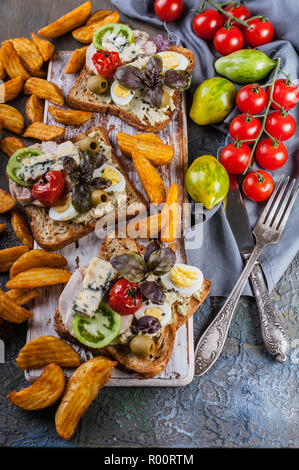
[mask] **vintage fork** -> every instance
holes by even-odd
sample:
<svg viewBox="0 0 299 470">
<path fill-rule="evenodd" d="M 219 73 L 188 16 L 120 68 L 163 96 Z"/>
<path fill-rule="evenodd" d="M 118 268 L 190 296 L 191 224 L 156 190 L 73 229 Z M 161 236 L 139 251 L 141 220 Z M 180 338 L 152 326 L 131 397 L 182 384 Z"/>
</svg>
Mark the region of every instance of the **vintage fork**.
<svg viewBox="0 0 299 470">
<path fill-rule="evenodd" d="M 236 306 L 255 263 L 264 247 L 271 244 L 276 244 L 279 240 L 283 231 L 299 191 L 299 187 L 293 191 L 296 180 L 294 178 L 286 192 L 289 181 L 289 176 L 283 183 L 284 177 L 283 175 L 279 181 L 259 219 L 253 230 L 256 241 L 256 245 L 249 258 L 240 277 L 227 300 L 215 318 L 200 338 L 195 351 L 195 376 L 200 376 L 209 370 L 219 357 L 225 343 L 229 328 Z"/>
</svg>

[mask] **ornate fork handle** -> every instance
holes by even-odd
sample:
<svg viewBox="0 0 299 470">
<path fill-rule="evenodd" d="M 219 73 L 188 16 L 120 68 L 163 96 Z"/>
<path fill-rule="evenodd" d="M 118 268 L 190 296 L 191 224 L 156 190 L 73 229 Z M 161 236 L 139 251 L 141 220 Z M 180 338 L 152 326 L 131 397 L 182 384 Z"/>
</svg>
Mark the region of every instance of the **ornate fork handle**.
<svg viewBox="0 0 299 470">
<path fill-rule="evenodd" d="M 200 376 L 207 372 L 216 361 L 221 353 L 224 346 L 230 325 L 237 304 L 247 281 L 256 261 L 264 246 L 257 244 L 251 254 L 244 268 L 242 273 L 237 282 L 230 295 L 221 309 L 212 322 L 200 338 L 195 351 L 195 375 Z"/>
</svg>

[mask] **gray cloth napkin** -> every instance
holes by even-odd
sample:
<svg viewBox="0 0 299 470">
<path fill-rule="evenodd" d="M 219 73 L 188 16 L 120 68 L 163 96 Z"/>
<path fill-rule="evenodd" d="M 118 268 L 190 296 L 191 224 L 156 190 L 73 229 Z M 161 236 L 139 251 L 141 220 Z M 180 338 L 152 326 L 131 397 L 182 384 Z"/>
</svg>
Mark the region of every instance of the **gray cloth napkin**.
<svg viewBox="0 0 299 470">
<path fill-rule="evenodd" d="M 205 211 L 205 221 L 203 225 L 203 244 L 196 249 L 186 247 L 188 262 L 201 268 L 205 275 L 212 280 L 213 285 L 211 294 L 218 296 L 228 296 L 242 270 L 243 263 L 225 215 L 223 205 L 219 205 L 218 210 Z M 283 70 L 291 75 L 291 79 L 298 84 L 299 61 L 297 52 L 299 51 L 299 37 L 297 28 L 299 23 L 299 15 L 298 0 L 246 0 L 242 2 L 248 7 L 253 15 L 265 15 L 273 22 L 276 34 L 274 41 L 258 48 L 274 59 L 280 57 Z M 216 58 L 220 56 L 213 47 L 212 43 L 201 39 L 194 34 L 192 27 L 192 20 L 195 13 L 190 10 L 199 10 L 200 0 L 184 0 L 185 7 L 183 17 L 175 23 L 167 23 L 166 27 L 173 43 L 181 44 L 194 52 L 196 56 L 196 63 L 191 87 L 187 94 L 189 107 L 196 87 L 204 80 L 216 75 L 213 64 Z M 296 202 L 279 244 L 266 247 L 260 258 L 261 263 L 268 283 L 268 289 L 272 290 L 298 251 L 299 247 L 299 197 Z M 164 29 L 163 23 L 155 16 L 153 8 L 154 2 L 149 0 L 111 0 L 118 10 L 129 17 L 149 22 Z M 282 169 L 270 173 L 276 183 L 282 174 L 299 179 L 299 134 L 298 132 L 289 140 L 284 142 L 288 150 L 289 157 L 287 162 Z M 189 145 L 189 162 L 208 151 L 216 156 L 216 147 L 211 138 L 209 146 L 202 151 L 203 134 L 202 129 Z M 252 227 L 254 226 L 265 204 L 252 202 L 246 199 L 246 205 Z M 228 124 L 237 112 L 236 108 L 221 126 L 215 126 L 223 135 L 223 142 L 228 131 Z M 299 104 L 290 112 L 299 124 Z M 252 295 L 251 287 L 247 284 L 243 294 Z M 195 124 L 189 120 L 189 124 L 194 128 Z"/>
</svg>

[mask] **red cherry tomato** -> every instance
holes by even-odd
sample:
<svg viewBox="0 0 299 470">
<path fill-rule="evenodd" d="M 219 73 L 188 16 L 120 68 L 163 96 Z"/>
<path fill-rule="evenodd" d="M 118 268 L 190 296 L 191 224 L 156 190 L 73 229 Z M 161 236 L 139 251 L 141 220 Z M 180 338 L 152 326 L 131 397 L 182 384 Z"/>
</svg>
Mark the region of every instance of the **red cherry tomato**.
<svg viewBox="0 0 299 470">
<path fill-rule="evenodd" d="M 272 99 L 286 110 L 288 110 L 292 108 L 298 103 L 299 99 L 299 90 L 297 86 L 288 79 L 277 79 L 274 85 Z M 280 109 L 275 103 L 271 103 L 271 107 L 275 109 Z M 268 96 L 270 92 L 270 88 L 268 94 Z"/>
<path fill-rule="evenodd" d="M 108 302 L 111 308 L 117 312 L 121 315 L 128 315 L 133 314 L 140 308 L 142 304 L 143 298 L 142 294 L 137 284 L 129 281 L 123 278 L 121 278 L 113 285 L 109 293 L 108 298 Z"/>
<path fill-rule="evenodd" d="M 208 9 L 201 13 L 197 14 L 194 18 L 192 23 L 195 34 L 201 38 L 207 40 L 212 40 L 216 32 L 223 24 L 221 16 L 218 11 L 212 9 Z"/>
<path fill-rule="evenodd" d="M 99 74 L 109 80 L 113 78 L 115 70 L 123 64 L 119 56 L 118 52 L 110 52 L 103 50 L 98 50 L 92 57 L 92 61 Z"/>
<path fill-rule="evenodd" d="M 61 197 L 64 191 L 65 187 L 65 175 L 63 171 L 48 171 L 45 175 L 40 178 L 33 186 L 32 190 L 32 194 L 42 203 L 47 206 L 51 206 L 55 205 L 56 201 Z"/>
<path fill-rule="evenodd" d="M 286 162 L 288 157 L 288 153 L 286 148 L 284 144 L 280 141 L 274 141 L 270 138 L 266 138 L 259 143 L 256 149 L 255 156 L 257 163 L 263 168 L 269 170 L 275 170 L 281 168 Z"/>
<path fill-rule="evenodd" d="M 256 139 L 261 129 L 261 124 L 258 118 L 246 114 L 242 114 L 235 117 L 230 124 L 229 130 L 231 137 L 235 140 L 240 140 L 245 141 L 244 143 L 250 144 L 252 139 Z"/>
<path fill-rule="evenodd" d="M 168 22 L 172 22 L 175 21 L 182 15 L 183 11 L 184 5 L 182 0 L 155 0 L 154 9 L 156 14 L 160 20 Z"/>
<path fill-rule="evenodd" d="M 251 200 L 260 202 L 265 200 L 270 197 L 273 191 L 274 187 L 274 182 L 272 176 L 268 173 L 262 170 L 258 170 L 257 172 L 254 171 L 250 173 L 244 178 L 242 186 L 243 191 L 247 198 L 251 199 Z"/>
<path fill-rule="evenodd" d="M 222 150 L 220 157 L 220 161 L 229 173 L 234 174 L 239 174 L 244 172 L 249 162 L 251 151 L 250 147 L 243 143 L 241 144 L 236 142 L 228 145 Z"/>
<path fill-rule="evenodd" d="M 274 28 L 272 23 L 266 18 L 254 18 L 256 19 L 249 20 L 248 23 L 251 26 L 248 28 L 244 27 L 244 34 L 246 41 L 250 46 L 255 47 L 271 42 L 274 36 Z"/>
<path fill-rule="evenodd" d="M 281 141 L 287 140 L 295 134 L 296 128 L 296 122 L 292 116 L 285 112 L 276 111 L 270 114 L 269 114 L 266 120 L 265 127 L 266 131 L 273 137 L 278 140 L 283 140 Z"/>
<path fill-rule="evenodd" d="M 225 12 L 226 11 L 236 18 L 237 18 L 244 21 L 245 20 L 249 19 L 251 17 L 251 13 L 249 9 L 245 6 L 240 4 L 236 6 L 230 5 L 226 7 L 225 8 Z M 237 21 L 232 20 L 230 24 L 237 26 L 241 29 L 243 29 L 243 26 L 239 23 L 235 22 Z M 223 14 L 222 15 L 223 21 L 226 22 L 229 18 L 229 17 Z"/>
<path fill-rule="evenodd" d="M 253 115 L 262 112 L 266 105 L 268 101 L 268 97 L 266 92 L 264 88 L 260 88 L 258 84 L 250 84 L 241 88 L 238 93 L 236 99 L 236 103 L 239 109 L 244 113 L 248 113 Z"/>
<path fill-rule="evenodd" d="M 215 48 L 219 53 L 223 55 L 227 55 L 235 51 L 242 49 L 244 42 L 244 38 L 242 33 L 240 29 L 235 26 L 228 25 L 220 28 L 215 34 L 213 39 L 213 43 Z"/>
</svg>

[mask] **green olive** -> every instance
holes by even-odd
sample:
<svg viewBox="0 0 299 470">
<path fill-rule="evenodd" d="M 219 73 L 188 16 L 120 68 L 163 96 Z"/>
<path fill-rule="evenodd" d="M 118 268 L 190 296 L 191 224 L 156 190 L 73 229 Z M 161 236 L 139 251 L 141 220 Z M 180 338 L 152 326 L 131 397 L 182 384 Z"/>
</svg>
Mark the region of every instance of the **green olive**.
<svg viewBox="0 0 299 470">
<path fill-rule="evenodd" d="M 90 152 L 97 153 L 99 149 L 99 142 L 94 139 L 90 137 L 84 137 L 78 142 L 80 150 L 83 152 L 92 151 Z"/>
<path fill-rule="evenodd" d="M 92 203 L 93 207 L 95 207 L 100 204 L 103 203 L 105 203 L 109 201 L 109 197 L 107 193 L 105 191 L 101 190 L 95 190 L 93 191 L 92 192 Z"/>
<path fill-rule="evenodd" d="M 92 92 L 98 95 L 103 93 L 107 90 L 108 86 L 108 82 L 104 77 L 97 75 L 93 75 L 89 77 L 87 81 L 87 88 Z"/>
<path fill-rule="evenodd" d="M 166 91 L 164 91 L 162 99 L 161 106 L 162 108 L 168 105 L 169 105 L 170 101 L 170 97 L 168 92 Z"/>
<path fill-rule="evenodd" d="M 132 353 L 140 357 L 141 357 L 145 358 L 154 353 L 155 349 L 155 344 L 153 340 L 150 337 L 146 336 L 135 336 L 130 342 L 129 346 Z"/>
</svg>

